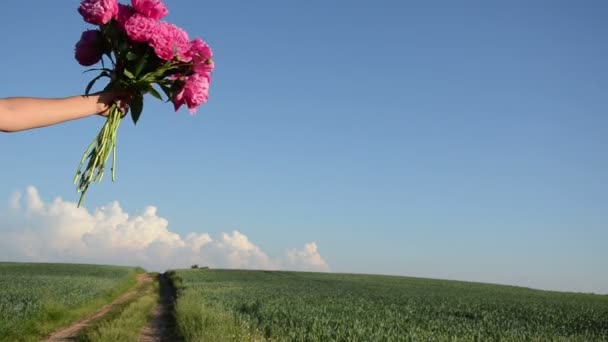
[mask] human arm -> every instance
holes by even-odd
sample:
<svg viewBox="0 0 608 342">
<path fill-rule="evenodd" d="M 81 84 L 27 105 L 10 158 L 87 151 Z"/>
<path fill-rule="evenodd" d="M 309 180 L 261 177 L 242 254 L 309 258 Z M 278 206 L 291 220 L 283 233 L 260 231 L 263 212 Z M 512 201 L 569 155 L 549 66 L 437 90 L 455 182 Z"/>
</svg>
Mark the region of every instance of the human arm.
<svg viewBox="0 0 608 342">
<path fill-rule="evenodd" d="M 14 132 L 43 127 L 78 119 L 98 114 L 101 115 L 107 115 L 112 104 L 117 100 L 123 113 L 126 111 L 126 101 L 120 101 L 122 95 L 115 92 L 107 91 L 85 96 L 73 96 L 61 98 L 14 97 L 0 99 L 0 131 L 5 132 Z"/>
</svg>

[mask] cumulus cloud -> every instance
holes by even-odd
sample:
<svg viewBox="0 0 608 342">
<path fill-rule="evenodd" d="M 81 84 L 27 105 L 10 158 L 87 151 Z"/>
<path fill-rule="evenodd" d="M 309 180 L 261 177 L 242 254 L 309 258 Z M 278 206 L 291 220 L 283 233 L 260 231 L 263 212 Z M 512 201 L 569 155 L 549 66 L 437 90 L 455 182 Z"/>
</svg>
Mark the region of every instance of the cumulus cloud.
<svg viewBox="0 0 608 342">
<path fill-rule="evenodd" d="M 48 202 L 43 201 L 35 187 L 30 186 L 23 192 L 14 193 L 9 199 L 7 208 L 0 212 L 0 260 L 95 263 L 141 266 L 149 270 L 161 271 L 172 268 L 183 268 L 195 264 L 204 265 L 216 268 L 263 269 L 271 270 L 276 269 L 310 271 L 329 271 L 329 266 L 321 256 L 315 242 L 306 243 L 302 248 L 288 249 L 282 256 L 270 257 L 245 235 L 236 230 L 213 237 L 206 233 L 191 233 L 183 236 L 169 230 L 169 221 L 157 215 L 157 208 L 149 206 L 140 214 L 130 214 L 124 211 L 116 201 L 95 209 L 91 212 L 84 208 L 77 208 L 76 203 L 57 198 Z"/>
</svg>

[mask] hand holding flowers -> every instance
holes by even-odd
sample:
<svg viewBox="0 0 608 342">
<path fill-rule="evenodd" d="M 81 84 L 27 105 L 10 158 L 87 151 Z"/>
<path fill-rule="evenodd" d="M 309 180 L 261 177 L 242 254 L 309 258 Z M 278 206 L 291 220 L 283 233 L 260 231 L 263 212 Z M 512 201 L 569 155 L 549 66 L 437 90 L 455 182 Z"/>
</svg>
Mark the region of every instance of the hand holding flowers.
<svg viewBox="0 0 608 342">
<path fill-rule="evenodd" d="M 97 80 L 104 78 L 110 79 L 103 91 L 118 92 L 126 95 L 108 108 L 100 111 L 107 115 L 107 121 L 84 154 L 74 180 L 80 194 L 79 207 L 90 184 L 102 180 L 107 159 L 113 154 L 112 179 L 115 180 L 116 148 L 116 134 L 122 118 L 129 110 L 134 123 L 138 121 L 143 109 L 143 95 L 149 94 L 163 101 L 161 90 L 167 98 L 166 102 L 172 102 L 176 111 L 185 105 L 193 115 L 200 106 L 207 102 L 214 64 L 210 47 L 200 38 L 190 39 L 186 31 L 161 19 L 169 12 L 161 0 L 132 0 L 130 5 L 121 4 L 116 0 L 82 0 L 78 11 L 86 22 L 97 26 L 98 28 L 84 31 L 75 47 L 75 58 L 82 66 L 93 66 L 101 61 L 102 67 L 90 71 L 99 71 L 98 75 L 90 81 L 86 89 L 87 95 Z M 106 67 L 105 59 L 109 60 L 111 67 Z"/>
</svg>

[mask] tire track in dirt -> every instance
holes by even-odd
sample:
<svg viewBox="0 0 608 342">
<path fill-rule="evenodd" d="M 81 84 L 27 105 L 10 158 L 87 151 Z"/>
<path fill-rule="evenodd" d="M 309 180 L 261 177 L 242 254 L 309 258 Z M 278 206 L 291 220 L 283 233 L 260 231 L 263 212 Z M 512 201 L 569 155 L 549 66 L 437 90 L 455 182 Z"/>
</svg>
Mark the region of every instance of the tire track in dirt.
<svg viewBox="0 0 608 342">
<path fill-rule="evenodd" d="M 165 274 L 160 274 L 159 277 L 160 292 L 159 296 L 159 300 L 153 311 L 151 320 L 147 326 L 142 331 L 140 338 L 140 342 L 181 342 L 184 340 L 176 334 L 176 328 L 173 313 L 175 298 L 175 292 Z"/>
<path fill-rule="evenodd" d="M 79 333 L 85 328 L 89 327 L 93 322 L 102 317 L 115 307 L 122 304 L 137 294 L 136 288 L 145 283 L 154 281 L 153 279 L 148 273 L 144 273 L 137 276 L 137 286 L 128 291 L 113 302 L 104 306 L 96 312 L 80 320 L 69 326 L 53 332 L 44 342 L 53 342 L 76 341 Z"/>
</svg>

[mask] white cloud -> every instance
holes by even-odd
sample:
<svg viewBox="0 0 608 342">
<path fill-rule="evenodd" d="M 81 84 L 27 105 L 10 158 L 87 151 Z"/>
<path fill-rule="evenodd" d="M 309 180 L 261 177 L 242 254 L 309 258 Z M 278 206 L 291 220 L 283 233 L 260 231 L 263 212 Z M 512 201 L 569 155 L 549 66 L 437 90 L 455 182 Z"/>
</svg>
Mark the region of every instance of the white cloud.
<svg viewBox="0 0 608 342">
<path fill-rule="evenodd" d="M 304 248 L 300 250 L 296 249 L 289 250 L 285 259 L 285 261 L 282 267 L 299 269 L 308 271 L 312 271 L 321 270 L 327 267 L 326 262 L 322 258 L 318 251 L 317 243 L 312 242 L 304 245 Z"/>
<path fill-rule="evenodd" d="M 329 271 L 329 266 L 321 256 L 315 242 L 306 243 L 303 248 L 287 250 L 283 256 L 270 257 L 243 234 L 236 230 L 213 239 L 208 233 L 192 233 L 182 236 L 169 230 L 169 221 L 157 215 L 157 207 L 147 207 L 140 215 L 131 215 L 125 212 L 116 201 L 96 209 L 91 212 L 84 208 L 77 208 L 76 203 L 57 199 L 44 203 L 35 187 L 29 186 L 24 193 L 19 192 L 10 197 L 9 204 L 4 212 L 0 211 L 0 260 L 95 263 L 141 266 L 149 270 L 165 270 L 171 268 L 183 268 L 196 264 L 219 268 L 275 269 L 311 271 Z"/>
</svg>

